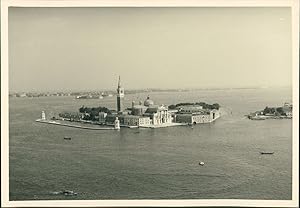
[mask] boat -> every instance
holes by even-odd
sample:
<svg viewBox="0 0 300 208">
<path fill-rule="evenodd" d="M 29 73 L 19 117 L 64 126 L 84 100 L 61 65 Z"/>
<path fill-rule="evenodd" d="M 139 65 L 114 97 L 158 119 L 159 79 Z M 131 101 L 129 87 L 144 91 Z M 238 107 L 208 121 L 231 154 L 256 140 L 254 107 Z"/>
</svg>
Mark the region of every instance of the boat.
<svg viewBox="0 0 300 208">
<path fill-rule="evenodd" d="M 77 195 L 77 193 L 73 191 L 68 190 L 64 190 L 63 192 L 62 190 L 62 194 L 66 196 L 70 196 Z"/>
<path fill-rule="evenodd" d="M 58 195 L 62 193 L 63 192 L 51 192 L 51 194 L 56 195 Z"/>
<path fill-rule="evenodd" d="M 69 137 L 65 136 L 64 139 L 67 140 L 71 140 L 71 137 Z"/>
<path fill-rule="evenodd" d="M 69 190 L 62 190 L 64 191 L 51 192 L 51 194 L 56 195 L 60 195 L 71 196 L 75 196 L 78 194 L 76 192 Z"/>
<path fill-rule="evenodd" d="M 204 166 L 205 163 L 201 161 L 200 163 L 199 161 L 199 165 Z"/>
<path fill-rule="evenodd" d="M 274 154 L 274 152 L 260 152 L 260 154 Z"/>
</svg>

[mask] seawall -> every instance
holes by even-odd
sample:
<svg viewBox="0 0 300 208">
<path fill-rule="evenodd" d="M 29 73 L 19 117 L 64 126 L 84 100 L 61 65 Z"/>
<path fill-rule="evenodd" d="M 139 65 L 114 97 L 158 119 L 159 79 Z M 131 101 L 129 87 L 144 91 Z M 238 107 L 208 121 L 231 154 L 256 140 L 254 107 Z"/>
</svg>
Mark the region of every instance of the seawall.
<svg viewBox="0 0 300 208">
<path fill-rule="evenodd" d="M 115 130 L 115 128 L 111 128 L 109 127 L 105 128 L 101 128 L 89 127 L 77 125 L 69 124 L 60 123 L 55 121 L 47 120 L 37 119 L 36 122 L 48 124 L 63 126 L 75 128 L 85 129 L 92 130 Z"/>
</svg>

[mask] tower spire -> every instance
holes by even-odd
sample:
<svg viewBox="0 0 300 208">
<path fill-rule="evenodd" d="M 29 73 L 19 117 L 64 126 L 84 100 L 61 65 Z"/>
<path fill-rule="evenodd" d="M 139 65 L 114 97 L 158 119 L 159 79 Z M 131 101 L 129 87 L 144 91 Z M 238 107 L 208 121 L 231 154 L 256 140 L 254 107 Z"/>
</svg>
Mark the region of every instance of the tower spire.
<svg viewBox="0 0 300 208">
<path fill-rule="evenodd" d="M 119 76 L 118 85 L 119 89 L 121 87 L 121 83 L 120 74 Z"/>
</svg>

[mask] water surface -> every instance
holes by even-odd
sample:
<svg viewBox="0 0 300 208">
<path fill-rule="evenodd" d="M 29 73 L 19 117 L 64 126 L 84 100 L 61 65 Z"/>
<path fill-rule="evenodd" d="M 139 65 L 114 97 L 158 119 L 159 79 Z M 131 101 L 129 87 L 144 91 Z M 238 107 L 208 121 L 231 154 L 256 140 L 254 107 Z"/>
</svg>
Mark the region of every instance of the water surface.
<svg viewBox="0 0 300 208">
<path fill-rule="evenodd" d="M 40 117 L 42 109 L 46 111 L 47 116 L 57 115 L 60 111 L 77 111 L 82 105 L 89 106 L 103 106 L 115 108 L 115 97 L 98 100 L 76 100 L 72 97 L 10 98 L 9 103 L 10 116 L 9 121 L 10 138 L 9 142 L 10 170 L 9 176 L 10 200 L 56 199 L 87 199 L 91 200 L 112 199 L 280 199 L 291 199 L 291 189 L 292 179 L 291 175 L 292 143 L 292 120 L 272 120 L 252 121 L 245 118 L 245 114 L 262 109 L 266 106 L 279 106 L 287 101 L 291 101 L 291 88 L 280 89 L 207 90 L 203 90 L 188 92 L 163 92 L 157 93 L 126 95 L 126 104 L 129 108 L 132 100 L 138 101 L 143 100 L 149 95 L 156 103 L 169 105 L 181 102 L 191 102 L 202 101 L 210 103 L 218 102 L 222 107 L 222 117 L 211 124 L 199 124 L 192 128 L 184 126 L 156 129 L 131 129 L 123 128 L 119 131 L 98 131 L 78 129 L 37 123 L 33 121 Z M 52 195 L 51 192 L 69 189 L 78 192 L 78 196 L 68 196 Z M 259 151 L 274 151 L 275 155 L 260 155 Z M 64 136 L 72 137 L 71 141 L 63 140 Z M 205 166 L 198 166 L 199 161 L 205 161 Z"/>
</svg>

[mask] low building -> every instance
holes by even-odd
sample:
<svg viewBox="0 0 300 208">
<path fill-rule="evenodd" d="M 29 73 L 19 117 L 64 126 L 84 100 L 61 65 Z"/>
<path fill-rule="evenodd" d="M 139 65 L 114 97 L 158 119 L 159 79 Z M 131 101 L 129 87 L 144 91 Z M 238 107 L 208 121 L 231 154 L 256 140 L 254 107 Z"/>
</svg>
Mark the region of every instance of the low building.
<svg viewBox="0 0 300 208">
<path fill-rule="evenodd" d="M 287 117 L 292 117 L 292 114 L 293 108 L 292 104 L 286 103 L 285 102 L 282 108 L 283 112 L 285 113 Z"/>
<path fill-rule="evenodd" d="M 182 112 L 182 111 L 176 114 L 175 117 L 175 121 L 179 123 L 188 123 L 193 124 L 204 123 L 208 123 L 212 122 L 218 118 L 220 117 L 220 115 L 219 111 L 215 109 L 211 110 L 206 110 L 202 109 L 197 112 L 190 113 Z"/>
<path fill-rule="evenodd" d="M 285 107 L 292 108 L 292 104 L 291 104 L 287 102 L 285 102 L 283 107 Z"/>
<path fill-rule="evenodd" d="M 290 117 L 291 119 L 292 115 L 292 111 L 287 111 L 289 112 L 285 112 L 287 117 Z"/>
<path fill-rule="evenodd" d="M 198 105 L 188 105 L 184 106 L 179 106 L 178 108 L 178 112 L 187 113 L 196 113 L 202 110 L 203 108 L 202 106 Z"/>
<path fill-rule="evenodd" d="M 124 115 L 123 125 L 131 126 L 135 126 L 148 125 L 150 124 L 150 117 L 139 116 L 131 115 L 126 115 L 125 117 Z"/>
<path fill-rule="evenodd" d="M 106 116 L 106 124 L 114 124 L 117 116 L 119 121 L 120 121 L 120 125 L 123 126 L 135 126 L 148 125 L 151 123 L 150 118 L 150 117 L 143 116 L 129 115 L 111 114 Z"/>
</svg>

